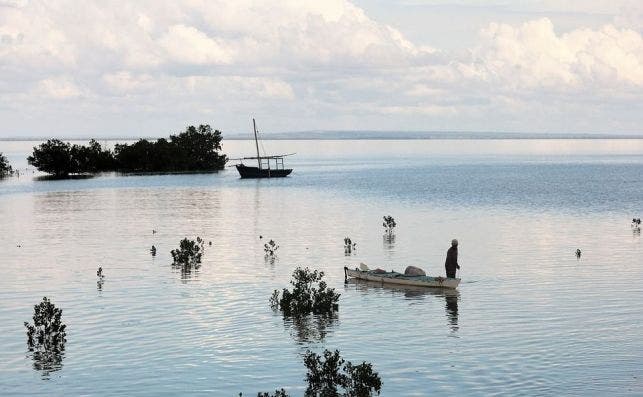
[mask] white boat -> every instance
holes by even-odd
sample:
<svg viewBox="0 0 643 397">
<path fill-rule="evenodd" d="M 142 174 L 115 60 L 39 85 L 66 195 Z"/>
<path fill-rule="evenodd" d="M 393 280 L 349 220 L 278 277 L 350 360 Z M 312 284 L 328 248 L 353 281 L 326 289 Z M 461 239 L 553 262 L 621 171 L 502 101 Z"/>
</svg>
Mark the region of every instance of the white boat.
<svg viewBox="0 0 643 397">
<path fill-rule="evenodd" d="M 376 270 L 370 270 L 364 265 L 361 270 L 359 268 L 351 269 L 344 267 L 345 276 L 346 280 L 350 277 L 358 279 L 390 284 L 436 288 L 456 289 L 460 282 L 460 278 L 452 278 L 425 276 L 409 276 L 394 271 L 388 272 L 384 272 Z"/>
</svg>

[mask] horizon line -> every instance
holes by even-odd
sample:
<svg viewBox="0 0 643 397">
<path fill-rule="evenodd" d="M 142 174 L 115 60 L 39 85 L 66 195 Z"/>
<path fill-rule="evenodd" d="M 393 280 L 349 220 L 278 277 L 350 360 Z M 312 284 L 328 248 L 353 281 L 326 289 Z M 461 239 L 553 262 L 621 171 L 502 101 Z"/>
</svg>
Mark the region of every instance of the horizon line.
<svg viewBox="0 0 643 397">
<path fill-rule="evenodd" d="M 433 131 L 411 130 L 400 131 L 392 130 L 309 130 L 305 131 L 271 132 L 262 132 L 262 139 L 267 140 L 427 140 L 434 139 L 438 140 L 459 139 L 543 139 L 643 139 L 643 132 L 623 133 L 587 132 L 503 132 L 481 131 Z M 96 136 L 66 136 L 58 137 L 50 135 L 35 135 L 31 136 L 14 136 L 0 137 L 0 141 L 37 141 L 51 139 L 56 139 L 72 141 L 82 141 L 94 139 L 111 141 L 120 140 L 158 139 L 168 137 L 151 135 L 143 136 L 108 136 L 104 135 Z M 231 133 L 227 136 L 222 133 L 223 140 L 253 140 L 250 133 Z"/>
</svg>

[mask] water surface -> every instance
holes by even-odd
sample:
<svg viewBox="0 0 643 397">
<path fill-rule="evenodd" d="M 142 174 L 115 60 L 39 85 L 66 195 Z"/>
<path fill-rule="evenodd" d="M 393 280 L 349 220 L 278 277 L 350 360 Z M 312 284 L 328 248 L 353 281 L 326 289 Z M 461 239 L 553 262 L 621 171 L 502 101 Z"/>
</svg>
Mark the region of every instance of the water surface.
<svg viewBox="0 0 643 397">
<path fill-rule="evenodd" d="M 306 350 L 340 349 L 343 357 L 354 362 L 370 361 L 383 378 L 383 395 L 634 395 L 643 393 L 643 285 L 643 253 L 640 236 L 631 231 L 630 218 L 643 214 L 643 140 L 576 140 L 464 141 L 264 141 L 270 152 L 298 152 L 289 162 L 295 169 L 291 177 L 277 180 L 240 180 L 233 167 L 214 174 L 121 176 L 111 173 L 81 180 L 38 180 L 24 159 L 35 142 L 0 142 L 0 149 L 23 174 L 0 182 L 0 253 L 0 395 L 23 395 L 250 395 L 284 386 L 293 396 L 303 394 L 305 370 L 301 358 Z M 391 288 L 361 283 L 344 284 L 342 266 L 361 263 L 399 270 L 411 264 L 442 275 L 445 252 L 452 238 L 459 238 L 462 283 L 457 292 Z M 339 313 L 333 318 L 285 319 L 267 306 L 271 290 L 286 287 L 293 269 L 301 264 L 326 271 L 329 284 L 341 293 Z M 61 308 L 68 330 L 65 354 L 53 371 L 36 370 L 27 349 L 23 322 L 31 319 L 33 308 L 45 295 Z M 185 236 L 210 240 L 200 271 L 186 276 L 172 269 L 169 252 Z M 224 141 L 224 149 L 232 158 L 253 152 L 249 141 Z M 393 215 L 398 224 L 394 243 L 383 240 L 382 215 Z M 276 261 L 265 261 L 262 245 L 271 238 L 281 245 Z M 342 245 L 346 235 L 358 243 L 357 252 L 346 258 Z M 104 268 L 105 282 L 97 286 L 96 267 Z M 159 249 L 156 258 L 149 254 L 152 244 Z M 573 252 L 579 247 L 583 254 L 578 261 Z"/>
</svg>

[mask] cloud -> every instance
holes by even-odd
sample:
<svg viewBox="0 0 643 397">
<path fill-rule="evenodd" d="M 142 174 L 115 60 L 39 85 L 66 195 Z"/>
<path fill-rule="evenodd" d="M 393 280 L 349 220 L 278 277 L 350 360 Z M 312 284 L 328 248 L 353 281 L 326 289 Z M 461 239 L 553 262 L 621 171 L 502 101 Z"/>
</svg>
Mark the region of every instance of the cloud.
<svg viewBox="0 0 643 397">
<path fill-rule="evenodd" d="M 158 41 L 159 45 L 167 52 L 168 58 L 176 62 L 188 64 L 202 65 L 207 64 L 228 64 L 232 62 L 233 58 L 233 51 L 229 49 L 219 40 L 208 37 L 206 34 L 193 27 L 180 24 L 171 26 L 168 30 Z"/>
<path fill-rule="evenodd" d="M 72 81 L 64 77 L 60 77 L 58 78 L 51 78 L 42 80 L 38 82 L 35 94 L 39 94 L 47 98 L 63 100 L 80 97 L 82 94 L 81 89 Z"/>
<path fill-rule="evenodd" d="M 13 7 L 18 8 L 26 6 L 28 2 L 28 0 L 0 0 L 0 7 Z"/>
<path fill-rule="evenodd" d="M 643 104 L 643 43 L 641 32 L 632 26 L 637 14 L 597 27 L 558 31 L 551 19 L 541 18 L 515 23 L 494 22 L 482 28 L 475 45 L 453 52 L 414 43 L 394 27 L 370 17 L 367 11 L 346 0 L 310 1 L 218 1 L 196 0 L 172 1 L 145 0 L 116 4 L 93 0 L 80 2 L 4 1 L 0 3 L 0 113 L 7 121 L 0 133 L 23 127 L 31 131 L 46 130 L 54 126 L 103 130 L 101 126 L 73 127 L 74 103 L 82 106 L 87 118 L 104 121 L 111 129 L 125 133 L 140 125 L 184 126 L 186 120 L 213 119 L 224 129 L 244 125 L 248 115 L 263 111 L 274 120 L 275 129 L 297 130 L 322 128 L 477 129 L 521 129 L 550 129 L 572 118 L 602 117 L 603 130 L 613 125 L 625 131 L 640 128 L 640 116 L 633 115 Z M 603 2 L 584 7 L 583 12 L 614 12 L 614 4 Z M 536 2 L 524 7 L 569 12 L 550 2 Z M 606 116 L 617 109 L 622 119 L 618 125 L 610 123 Z M 559 115 L 534 121 L 532 114 Z M 577 122 L 578 129 L 589 124 Z M 105 112 L 115 117 L 107 121 Z"/>
<path fill-rule="evenodd" d="M 105 84 L 107 89 L 114 94 L 128 94 L 152 90 L 154 86 L 154 78 L 148 74 L 144 74 L 136 75 L 128 71 L 120 71 L 113 73 L 107 73 L 102 76 L 102 80 Z"/>
<path fill-rule="evenodd" d="M 620 85 L 643 86 L 643 39 L 639 33 L 628 29 L 618 29 L 612 25 L 607 25 L 598 30 L 580 29 L 559 35 L 555 33 L 553 23 L 547 18 L 527 22 L 517 27 L 504 24 L 492 24 L 482 31 L 483 45 L 476 49 L 476 67 L 483 78 L 496 83 L 521 89 L 534 89 L 540 87 L 548 89 L 572 89 L 592 87 L 611 87 Z"/>
</svg>

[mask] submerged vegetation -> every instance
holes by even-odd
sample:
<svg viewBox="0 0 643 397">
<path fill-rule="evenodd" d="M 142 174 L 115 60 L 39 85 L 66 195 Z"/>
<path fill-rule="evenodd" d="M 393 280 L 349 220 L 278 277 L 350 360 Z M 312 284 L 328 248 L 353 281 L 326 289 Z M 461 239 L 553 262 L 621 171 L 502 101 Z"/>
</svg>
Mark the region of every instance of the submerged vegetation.
<svg viewBox="0 0 643 397">
<path fill-rule="evenodd" d="M 200 266 L 204 249 L 204 241 L 199 237 L 197 237 L 196 241 L 185 238 L 179 242 L 179 248 L 171 251 L 171 255 L 173 259 L 172 267 L 179 268 L 184 272 L 189 272 L 194 269 L 197 270 Z"/>
<path fill-rule="evenodd" d="M 33 353 L 34 367 L 38 370 L 43 370 L 45 374 L 60 368 L 66 341 L 66 326 L 61 321 L 62 309 L 58 308 L 44 296 L 42 302 L 34 306 L 33 325 L 24 321 L 24 325 L 27 329 L 27 343 L 29 351 Z"/>
<path fill-rule="evenodd" d="M 0 151 L 0 178 L 10 175 L 14 172 L 12 168 L 9 164 L 7 159 Z"/>
<path fill-rule="evenodd" d="M 328 288 L 326 282 L 322 280 L 325 272 L 298 267 L 294 270 L 290 284 L 294 287 L 291 291 L 284 288 L 280 296 L 278 289 L 274 291 L 270 299 L 271 308 L 281 310 L 285 316 L 299 316 L 311 314 L 327 314 L 338 310 L 338 302 L 340 294 L 335 292 L 335 288 Z"/>
<path fill-rule="evenodd" d="M 34 148 L 32 155 L 27 158 L 29 164 L 41 171 L 61 178 L 74 174 L 89 174 L 112 171 L 129 172 L 165 172 L 214 171 L 223 169 L 227 160 L 226 155 L 220 154 L 222 137 L 220 131 L 214 130 L 208 125 L 201 125 L 197 127 L 191 126 L 177 135 L 170 135 L 169 140 L 163 138 L 153 141 L 142 139 L 133 144 L 116 144 L 114 151 L 103 148 L 96 140 L 91 140 L 87 146 L 67 143 L 54 138 Z"/>
<path fill-rule="evenodd" d="M 277 391 L 276 389 L 274 394 L 271 394 L 267 392 L 259 392 L 257 395 L 257 397 L 290 397 L 290 396 L 283 388 L 278 390 Z"/>
</svg>

